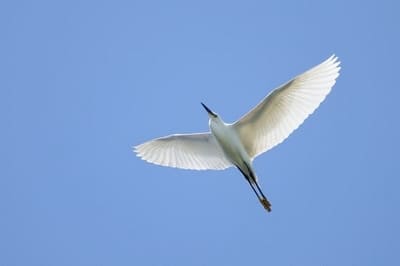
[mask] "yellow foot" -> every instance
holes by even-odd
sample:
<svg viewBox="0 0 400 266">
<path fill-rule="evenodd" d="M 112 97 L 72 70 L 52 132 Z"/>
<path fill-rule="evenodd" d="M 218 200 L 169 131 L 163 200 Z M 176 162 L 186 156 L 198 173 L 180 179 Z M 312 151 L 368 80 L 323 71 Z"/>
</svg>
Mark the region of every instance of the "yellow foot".
<svg viewBox="0 0 400 266">
<path fill-rule="evenodd" d="M 271 211 L 271 205 L 267 199 L 261 199 L 260 201 L 264 208 L 269 212 Z"/>
</svg>

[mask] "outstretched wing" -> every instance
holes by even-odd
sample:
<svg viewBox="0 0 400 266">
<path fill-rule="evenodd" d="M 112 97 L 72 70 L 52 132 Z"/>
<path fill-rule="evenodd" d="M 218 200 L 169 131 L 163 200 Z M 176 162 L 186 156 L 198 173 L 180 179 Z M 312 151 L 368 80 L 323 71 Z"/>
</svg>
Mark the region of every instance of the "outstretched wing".
<svg viewBox="0 0 400 266">
<path fill-rule="evenodd" d="M 304 121 L 320 104 L 331 90 L 339 73 L 340 68 L 338 58 L 334 55 L 322 63 L 300 75 L 283 85 L 273 91 L 267 96 L 253 109 L 236 122 L 233 125 L 237 131 L 250 157 L 254 158 L 260 154 L 269 150 L 283 141 L 296 129 L 301 125 Z"/>
<path fill-rule="evenodd" d="M 148 162 L 164 166 L 186 169 L 201 170 L 222 170 L 232 166 L 232 165 L 226 157 L 213 136 L 209 133 L 199 133 L 195 134 L 177 134 L 155 139 L 134 147 L 134 150 L 140 158 Z"/>
</svg>

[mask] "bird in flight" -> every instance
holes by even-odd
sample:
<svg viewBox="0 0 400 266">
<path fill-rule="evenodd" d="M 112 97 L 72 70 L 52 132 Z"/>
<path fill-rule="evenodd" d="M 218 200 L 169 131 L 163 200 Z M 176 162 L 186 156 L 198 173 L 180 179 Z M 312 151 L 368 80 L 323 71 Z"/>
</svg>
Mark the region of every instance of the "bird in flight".
<svg viewBox="0 0 400 266">
<path fill-rule="evenodd" d="M 259 182 L 252 165 L 252 161 L 258 156 L 284 141 L 293 131 L 299 127 L 310 114 L 316 109 L 329 93 L 339 75 L 340 63 L 337 56 L 333 55 L 320 64 L 299 75 L 275 89 L 251 110 L 233 124 L 225 123 L 220 116 L 205 105 L 201 103 L 208 114 L 210 132 L 189 134 L 175 134 L 151 140 L 135 147 L 134 150 L 140 158 L 148 162 L 159 165 L 184 169 L 201 170 L 221 170 L 231 167 L 236 167 L 243 175 L 265 209 L 270 213 L 271 205 L 259 186 Z"/>
</svg>

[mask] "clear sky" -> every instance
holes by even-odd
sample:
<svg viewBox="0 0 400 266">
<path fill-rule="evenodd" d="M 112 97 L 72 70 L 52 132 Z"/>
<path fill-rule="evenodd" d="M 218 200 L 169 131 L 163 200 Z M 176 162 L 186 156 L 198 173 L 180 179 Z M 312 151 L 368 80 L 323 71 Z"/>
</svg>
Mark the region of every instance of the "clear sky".
<svg viewBox="0 0 400 266">
<path fill-rule="evenodd" d="M 57 265 L 303 265 L 400 265 L 400 227 L 399 96 L 400 26 L 399 1 L 93 1 L 1 1 L 0 6 L 0 111 L 1 115 L 0 226 L 0 266 Z M 342 62 L 341 74 L 329 97 L 310 118 L 282 144 L 256 159 L 254 165 L 263 189 L 273 205 L 272 213 L 266 213 L 240 173 L 234 168 L 224 171 L 191 171 L 155 166 L 140 160 L 133 154 L 131 147 L 153 138 L 175 133 L 208 131 L 208 117 L 201 105 L 201 101 L 220 114 L 226 122 L 233 122 L 253 106 L 275 87 L 326 59 L 334 52 Z"/>
</svg>

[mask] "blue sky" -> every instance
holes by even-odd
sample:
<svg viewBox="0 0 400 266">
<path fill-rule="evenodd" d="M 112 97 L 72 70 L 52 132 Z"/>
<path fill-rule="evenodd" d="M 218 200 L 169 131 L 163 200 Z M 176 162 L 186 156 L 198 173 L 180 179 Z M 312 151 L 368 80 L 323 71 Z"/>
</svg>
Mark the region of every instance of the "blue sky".
<svg viewBox="0 0 400 266">
<path fill-rule="evenodd" d="M 397 1 L 155 1 L 3 1 L 0 5 L 0 96 L 2 164 L 0 175 L 0 265 L 335 265 L 400 265 L 400 225 L 399 100 L 400 92 L 398 84 L 400 35 Z M 273 212 L 266 213 L 237 169 L 222 171 L 187 171 L 150 165 L 135 157 L 130 148 L 152 138 L 175 133 L 208 131 L 208 117 L 199 102 L 204 102 L 229 122 L 236 120 L 275 87 L 327 58 L 334 53 L 342 60 L 341 75 L 328 98 L 310 118 L 282 144 L 256 159 L 254 164 L 264 191 L 272 203 Z"/>
</svg>

